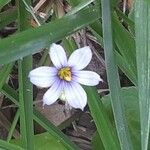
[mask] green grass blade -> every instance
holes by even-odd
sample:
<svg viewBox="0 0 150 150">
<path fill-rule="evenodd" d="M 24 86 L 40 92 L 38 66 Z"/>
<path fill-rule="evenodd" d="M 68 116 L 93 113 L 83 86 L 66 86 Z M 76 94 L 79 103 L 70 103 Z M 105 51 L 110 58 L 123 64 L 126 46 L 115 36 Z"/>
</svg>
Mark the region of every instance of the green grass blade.
<svg viewBox="0 0 150 150">
<path fill-rule="evenodd" d="M 1 91 L 1 92 L 14 103 L 18 106 L 19 106 L 19 101 L 18 94 L 13 88 L 6 84 L 5 83 Z"/>
<path fill-rule="evenodd" d="M 55 21 L 34 29 L 30 29 L 26 31 L 17 34 L 8 38 L 6 38 L 2 40 L 0 40 L 0 64 L 2 64 L 10 62 L 14 60 L 16 60 L 28 55 L 31 54 L 38 52 L 40 49 L 44 48 L 49 47 L 50 43 L 56 42 L 65 36 L 69 35 L 93 22 L 99 18 L 100 17 L 98 12 L 99 12 L 98 8 L 94 6 L 93 6 L 88 9 L 79 11 L 78 13 L 64 17 Z"/>
<path fill-rule="evenodd" d="M 0 90 L 2 88 L 6 81 L 9 77 L 10 72 L 11 72 L 13 66 L 13 62 L 12 64 L 8 64 L 2 67 L 0 71 Z"/>
<path fill-rule="evenodd" d="M 131 150 L 133 149 L 131 141 L 129 134 L 126 120 L 124 112 L 124 107 L 122 102 L 121 104 L 120 88 L 121 90 L 117 66 L 115 62 L 113 48 L 112 29 L 111 13 L 110 2 L 109 0 L 102 0 L 102 14 L 103 32 L 104 46 L 106 65 L 108 82 L 111 96 L 111 102 L 113 110 L 116 127 L 120 144 L 122 150 Z"/>
<path fill-rule="evenodd" d="M 80 3 L 69 12 L 66 14 L 69 15 L 74 14 L 81 10 L 93 2 L 95 1 L 93 0 L 85 0 Z"/>
<path fill-rule="evenodd" d="M 119 21 L 115 15 L 113 15 L 113 22 L 112 20 L 114 35 L 114 39 L 116 46 L 117 44 L 118 49 L 121 54 L 126 60 L 130 64 L 130 68 L 129 69 L 134 72 L 135 76 L 137 76 L 136 60 L 135 51 L 135 40 L 131 33 L 129 33 L 129 30 L 128 32 Z M 121 38 L 122 37 L 124 38 Z"/>
<path fill-rule="evenodd" d="M 9 143 L 2 140 L 0 140 L 0 150 L 26 150 L 16 145 L 12 144 Z"/>
<path fill-rule="evenodd" d="M 12 0 L 1 0 L 0 3 L 0 12 L 3 7 L 4 6 Z"/>
<path fill-rule="evenodd" d="M 137 62 L 138 78 L 138 82 L 139 100 L 140 114 L 141 134 L 141 150 L 147 150 L 148 148 L 149 138 L 150 118 L 150 5 L 146 5 L 148 4 L 146 2 L 142 0 L 137 0 L 135 6 L 135 23 L 136 43 L 136 50 Z"/>
<path fill-rule="evenodd" d="M 122 71 L 124 74 L 125 72 L 125 74 L 136 87 L 137 85 L 137 78 L 136 74 L 132 69 L 130 64 L 126 58 L 127 57 L 123 57 L 115 48 L 114 51 L 116 62 L 118 66 Z M 90 29 L 93 34 L 97 39 L 97 42 L 100 43 L 101 46 L 104 47 L 102 33 L 102 26 L 101 22 L 97 21 L 95 22 L 92 24 L 91 24 L 89 29 Z"/>
<path fill-rule="evenodd" d="M 33 140 L 33 108 L 32 91 L 32 84 L 31 86 L 27 77 L 28 75 L 28 73 L 31 69 L 31 65 L 30 67 L 31 61 L 30 57 L 27 61 L 27 59 L 26 57 L 23 61 L 19 61 L 19 98 L 20 108 L 19 106 L 20 112 L 20 127 L 22 139 L 23 147 L 29 150 L 33 150 L 33 145 L 34 147 Z"/>
<path fill-rule="evenodd" d="M 33 118 L 33 98 L 32 85 L 29 80 L 28 78 L 28 74 L 32 69 L 32 56 L 30 56 L 23 58 L 24 59 L 18 61 L 19 82 L 19 98 L 20 108 L 19 106 L 20 112 L 20 129 L 22 141 L 22 145 L 25 149 L 29 150 L 33 150 L 34 148 L 34 143 L 33 139 L 34 135 Z M 29 15 L 27 11 L 23 2 L 19 0 L 17 0 L 18 16 L 19 31 L 22 31 L 28 29 L 30 25 L 28 20 L 29 16 Z M 30 0 L 26 0 L 27 4 L 31 5 L 31 1 Z"/>
<path fill-rule="evenodd" d="M 63 143 L 65 147 L 69 150 L 79 150 L 78 146 L 77 146 L 68 139 L 69 138 L 65 135 L 56 127 L 49 121 L 36 110 L 34 108 L 34 120 L 38 123 L 52 135 Z"/>
<path fill-rule="evenodd" d="M 16 113 L 13 121 L 10 129 L 7 137 L 7 141 L 8 143 L 11 139 L 13 135 L 13 133 L 14 131 L 19 118 L 20 113 L 19 110 L 19 108 Z"/>
<path fill-rule="evenodd" d="M 114 130 L 112 130 L 112 126 L 110 120 L 109 120 L 105 109 L 96 90 L 96 89 L 90 87 L 86 87 L 86 92 L 88 96 L 88 104 L 90 108 L 92 115 L 93 118 L 95 122 L 97 129 L 98 132 L 100 136 L 103 143 L 103 145 L 105 148 L 105 150 L 120 150 L 120 147 L 117 136 L 115 134 Z"/>
<path fill-rule="evenodd" d="M 0 13 L 0 29 L 2 29 L 4 27 L 17 19 L 17 12 L 15 8 L 13 8 L 11 9 Z"/>
</svg>

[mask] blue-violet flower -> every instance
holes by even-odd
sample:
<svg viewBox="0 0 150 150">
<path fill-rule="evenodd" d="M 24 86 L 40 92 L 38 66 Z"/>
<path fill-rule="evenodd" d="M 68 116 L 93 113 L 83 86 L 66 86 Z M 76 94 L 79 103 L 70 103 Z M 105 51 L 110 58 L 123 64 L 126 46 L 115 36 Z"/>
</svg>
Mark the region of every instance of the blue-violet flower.
<svg viewBox="0 0 150 150">
<path fill-rule="evenodd" d="M 83 110 L 87 103 L 87 95 L 86 93 L 80 84 L 84 85 L 93 86 L 97 85 L 100 81 L 102 81 L 101 77 L 96 73 L 92 71 L 82 71 L 82 69 L 86 67 L 89 63 L 91 61 L 92 55 L 91 49 L 87 46 L 76 50 L 72 53 L 68 60 L 65 52 L 62 46 L 56 44 L 52 44 L 49 52 L 52 63 L 53 63 L 54 67 L 43 66 L 30 71 L 29 76 L 31 82 L 35 85 L 44 88 L 50 87 L 44 95 L 43 98 L 43 102 L 44 106 L 45 104 L 49 105 L 55 102 L 63 93 L 63 98 L 65 95 L 65 99 L 70 106 Z"/>
</svg>

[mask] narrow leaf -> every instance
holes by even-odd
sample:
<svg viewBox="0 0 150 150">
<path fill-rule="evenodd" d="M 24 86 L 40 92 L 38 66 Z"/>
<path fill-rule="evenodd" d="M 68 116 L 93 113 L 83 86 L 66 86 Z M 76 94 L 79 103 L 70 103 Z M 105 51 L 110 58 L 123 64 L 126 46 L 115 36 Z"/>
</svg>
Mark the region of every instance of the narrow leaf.
<svg viewBox="0 0 150 150">
<path fill-rule="evenodd" d="M 141 0 L 137 0 L 135 4 L 135 23 L 136 43 L 136 50 L 137 62 L 138 78 L 138 82 L 139 100 L 140 114 L 141 132 L 141 150 L 147 150 L 148 148 L 149 138 L 150 118 L 150 5 L 148 5 L 145 1 Z"/>
<path fill-rule="evenodd" d="M 19 106 L 20 112 L 20 129 L 22 141 L 22 147 L 28 150 L 33 150 L 34 148 L 34 143 L 33 139 L 34 135 L 33 118 L 33 94 L 32 85 L 28 79 L 28 74 L 32 69 L 32 56 L 30 56 L 23 58 L 24 59 L 18 61 L 19 82 L 19 98 L 20 108 Z M 29 16 L 28 12 L 27 11 L 23 2 L 19 0 L 17 0 L 18 16 L 19 31 L 22 31 L 28 29 L 30 25 L 28 20 Z M 30 5 L 31 3 L 31 1 L 30 0 L 26 0 L 27 4 Z"/>
<path fill-rule="evenodd" d="M 112 23 L 111 18 L 112 20 L 111 13 L 110 4 L 110 0 L 102 0 L 102 14 L 103 32 L 104 46 L 106 65 L 108 82 L 111 96 L 111 102 L 114 115 L 115 122 L 118 135 L 120 143 L 121 149 L 126 150 L 131 150 L 133 149 L 130 137 L 124 112 L 124 106 L 120 99 L 121 99 L 120 92 L 120 88 L 121 90 L 120 84 L 118 72 L 118 69 L 115 61 L 113 49 L 112 28 Z"/>
</svg>

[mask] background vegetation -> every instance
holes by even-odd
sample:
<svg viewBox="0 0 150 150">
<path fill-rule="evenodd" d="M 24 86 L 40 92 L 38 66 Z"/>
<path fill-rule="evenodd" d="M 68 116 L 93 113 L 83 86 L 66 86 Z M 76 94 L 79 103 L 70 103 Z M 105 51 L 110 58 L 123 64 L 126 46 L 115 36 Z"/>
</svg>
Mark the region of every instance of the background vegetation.
<svg viewBox="0 0 150 150">
<path fill-rule="evenodd" d="M 100 46 L 104 49 L 105 61 L 109 91 L 109 95 L 99 95 L 96 88 L 86 87 L 88 98 L 88 105 L 97 130 L 92 139 L 92 149 L 97 150 L 101 149 L 110 150 L 147 150 L 149 143 L 150 107 L 150 17 L 150 5 L 148 0 L 123 1 L 111 0 L 69 0 L 65 1 L 57 0 L 48 2 L 43 6 L 46 0 L 41 1 L 21 0 L 0 0 L 0 27 L 1 31 L 0 48 L 0 62 L 1 66 L 0 73 L 0 87 L 1 93 L 6 96 L 3 99 L 6 105 L 11 105 L 15 106 L 14 117 L 7 128 L 8 132 L 6 140 L 0 140 L 0 149 L 17 150 L 25 149 L 29 150 L 38 149 L 63 149 L 76 150 L 80 148 L 74 143 L 61 131 L 61 127 L 56 127 L 34 107 L 34 100 L 37 93 L 33 88 L 28 78 L 28 74 L 32 67 L 44 65 L 48 65 L 50 61 L 48 58 L 48 51 L 50 44 L 58 42 L 62 44 L 69 54 L 79 46 L 77 35 L 84 31 L 88 34 L 94 46 L 98 44 L 97 53 L 100 54 Z M 35 121 L 47 131 L 41 135 L 36 135 L 34 128 Z M 18 84 L 14 87 L 10 85 L 12 73 L 14 70 L 17 75 Z M 120 82 L 122 72 L 128 83 L 126 88 L 122 88 L 122 82 Z M 67 8 L 61 7 L 63 3 Z M 8 28 L 11 28 L 10 33 Z M 3 120 L 1 119 L 2 124 Z"/>
</svg>

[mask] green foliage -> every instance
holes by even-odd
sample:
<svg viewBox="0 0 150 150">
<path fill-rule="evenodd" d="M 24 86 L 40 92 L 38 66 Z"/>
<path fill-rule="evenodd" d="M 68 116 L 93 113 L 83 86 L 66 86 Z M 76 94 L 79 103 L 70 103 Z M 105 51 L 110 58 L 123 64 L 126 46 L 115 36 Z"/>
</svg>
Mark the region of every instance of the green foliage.
<svg viewBox="0 0 150 150">
<path fill-rule="evenodd" d="M 54 137 L 49 134 L 50 133 L 44 132 L 46 133 L 39 134 L 34 136 L 34 146 L 36 150 L 50 150 L 48 149 L 57 150 L 66 150 L 66 149 L 60 141 L 55 139 Z M 11 143 L 15 143 L 14 144 L 22 146 L 21 145 L 21 141 L 19 140 L 12 140 Z"/>
<path fill-rule="evenodd" d="M 96 88 L 85 88 L 88 96 L 88 104 L 97 129 L 92 141 L 93 149 L 96 150 L 102 149 L 109 150 L 133 150 L 147 150 L 149 142 L 150 108 L 150 36 L 150 9 L 149 0 L 139 0 L 135 1 L 135 5 L 129 13 L 129 17 L 118 9 L 119 0 L 67 0 L 72 7 L 70 12 L 60 19 L 55 18 L 50 21 L 39 27 L 34 28 L 30 27 L 30 19 L 31 17 L 22 0 L 16 0 L 16 7 L 0 12 L 0 29 L 2 29 L 12 22 L 17 22 L 17 26 L 18 30 L 15 34 L 0 40 L 0 91 L 18 107 L 7 138 L 7 142 L 0 140 L 0 149 L 11 150 L 20 150 L 24 148 L 28 150 L 41 149 L 61 149 L 76 150 L 80 148 L 69 140 L 70 139 L 36 110 L 33 107 L 33 101 L 32 86 L 28 79 L 28 74 L 31 69 L 32 71 L 32 55 L 39 52 L 42 49 L 48 48 L 51 43 L 61 40 L 68 53 L 70 53 L 77 48 L 77 46 L 73 38 L 67 37 L 73 33 L 87 27 L 96 38 L 97 43 L 101 45 L 104 48 L 105 56 L 107 77 L 109 86 L 110 94 L 101 98 L 98 94 Z M 19 87 L 18 91 L 9 86 L 8 83 L 12 69 L 15 63 L 14 61 L 18 62 L 18 69 Z M 120 78 L 118 74 L 118 67 L 129 79 L 136 87 L 124 88 L 121 89 L 120 82 Z M 20 119 L 20 127 L 21 139 L 17 141 L 12 142 L 16 144 L 9 143 L 12 137 L 18 121 Z M 33 120 L 42 126 L 49 133 L 44 133 L 40 135 L 34 135 Z M 48 50 L 46 50 L 42 58 L 39 62 L 38 66 L 44 65 L 47 61 Z M 0 10 L 2 10 L 12 0 L 0 0 Z M 31 2 L 30 0 L 25 0 L 26 4 L 30 6 Z"/>
<path fill-rule="evenodd" d="M 82 10 L 75 14 L 69 15 L 67 16 L 52 22 L 46 24 L 42 26 L 35 29 L 30 29 L 23 32 L 21 32 L 15 35 L 5 39 L 0 40 L 0 63 L 2 64 L 14 61 L 15 60 L 22 58 L 26 56 L 37 52 L 41 49 L 44 48 L 49 47 L 50 43 L 56 42 L 57 41 L 70 34 L 75 32 L 93 22 L 99 18 L 99 12 L 98 8 L 94 7 L 92 7 L 86 10 Z M 74 21 L 75 22 L 77 23 L 75 25 Z"/>
<path fill-rule="evenodd" d="M 0 3 L 0 12 L 3 7 L 4 6 L 10 2 L 12 0 L 1 0 Z"/>
<path fill-rule="evenodd" d="M 111 99 L 111 103 L 113 111 L 118 136 L 121 148 L 122 149 L 131 150 L 133 149 L 131 141 L 125 116 L 124 111 L 124 106 L 121 99 L 122 99 L 122 95 L 121 97 L 120 92 L 121 86 L 120 88 L 120 83 L 117 65 L 115 61 L 115 59 L 113 49 L 113 35 L 111 17 L 111 11 L 110 4 L 109 0 L 103 0 L 102 3 L 102 14 L 103 32 L 104 48 L 106 64 L 107 73 L 108 83 L 110 91 Z M 117 37 L 118 33 L 116 36 L 116 33 L 114 37 Z M 118 42 L 121 43 L 121 41 Z"/>
<path fill-rule="evenodd" d="M 148 147 L 149 138 L 150 118 L 150 29 L 149 31 L 150 25 L 150 5 L 144 1 L 140 0 L 135 2 L 135 22 L 136 48 L 137 63 L 138 77 L 138 82 L 139 100 L 140 114 L 141 134 L 141 150 L 146 150 Z"/>
<path fill-rule="evenodd" d="M 125 116 L 127 120 L 129 128 L 130 134 L 131 132 L 131 137 L 133 144 L 135 150 L 141 150 L 140 137 L 140 119 L 139 104 L 138 104 L 139 102 L 137 89 L 134 87 L 130 87 L 128 88 L 122 88 L 121 91 L 121 95 L 122 99 L 121 99 L 125 107 Z M 115 125 L 113 113 L 111 105 L 111 101 L 110 94 L 108 95 L 103 97 L 102 100 L 103 103 L 108 114 L 112 124 L 113 124 L 113 128 L 115 129 Z M 93 150 L 98 150 L 99 147 L 102 147 L 103 149 L 103 145 L 99 142 L 97 144 L 97 141 L 102 141 L 101 140 L 99 136 L 96 131 L 94 138 L 93 136 L 93 147 L 95 147 L 95 149 Z"/>
<path fill-rule="evenodd" d="M 130 88 L 125 88 L 121 89 L 121 95 L 122 99 L 121 100 L 124 105 L 125 109 L 125 116 L 127 120 L 129 128 L 129 130 L 131 134 L 131 139 L 133 143 L 134 149 L 136 150 L 140 150 L 140 126 L 139 105 L 138 92 L 136 88 L 134 87 L 128 87 Z M 106 96 L 105 95 L 102 99 L 102 101 L 106 109 L 110 119 L 113 125 L 114 123 L 114 119 L 112 111 L 111 103 L 110 99 L 110 95 Z M 115 126 L 114 127 L 115 129 Z"/>
</svg>

